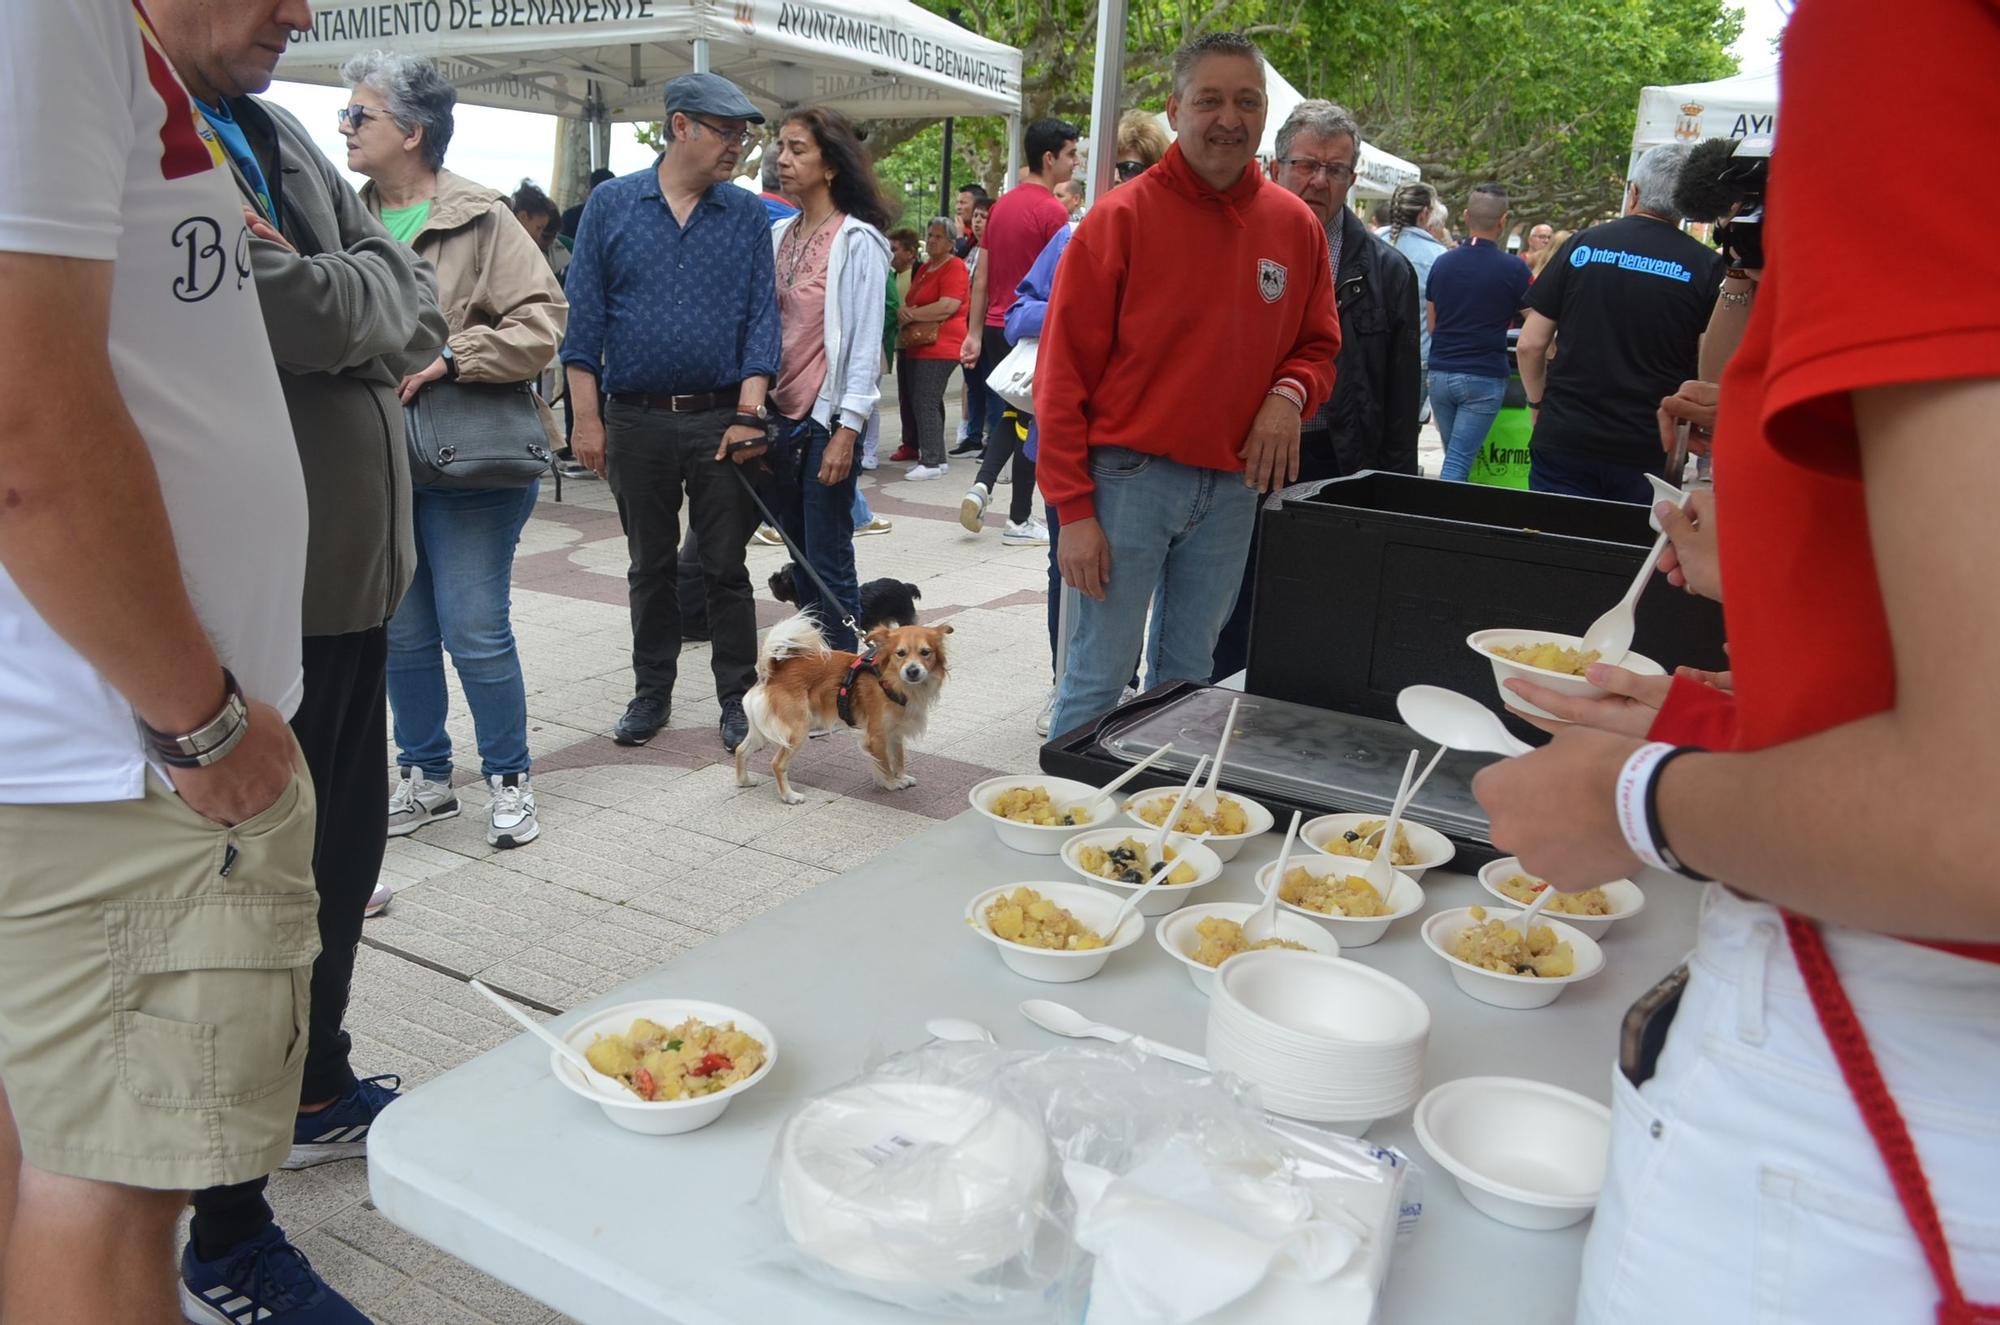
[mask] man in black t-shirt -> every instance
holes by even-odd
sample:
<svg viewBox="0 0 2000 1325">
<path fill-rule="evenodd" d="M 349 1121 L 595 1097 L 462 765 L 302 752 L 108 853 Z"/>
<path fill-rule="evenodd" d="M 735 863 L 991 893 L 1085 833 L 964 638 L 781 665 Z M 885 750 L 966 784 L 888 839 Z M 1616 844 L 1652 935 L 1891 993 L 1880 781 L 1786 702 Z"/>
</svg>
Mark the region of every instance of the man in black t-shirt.
<svg viewBox="0 0 2000 1325">
<path fill-rule="evenodd" d="M 1679 144 L 1653 148 L 1637 164 L 1622 219 L 1581 230 L 1551 259 L 1530 291 L 1528 318 L 1516 344 L 1521 382 L 1535 415 L 1529 484 L 1533 490 L 1650 504 L 1653 498 L 1643 475 L 1665 471 L 1656 418 L 1659 401 L 1697 373 L 1700 338 L 1714 307 L 1724 268 L 1722 256 L 1681 232 L 1672 193 L 1689 148 Z M 1554 361 L 1547 359 L 1559 326 L 1562 334 Z"/>
</svg>

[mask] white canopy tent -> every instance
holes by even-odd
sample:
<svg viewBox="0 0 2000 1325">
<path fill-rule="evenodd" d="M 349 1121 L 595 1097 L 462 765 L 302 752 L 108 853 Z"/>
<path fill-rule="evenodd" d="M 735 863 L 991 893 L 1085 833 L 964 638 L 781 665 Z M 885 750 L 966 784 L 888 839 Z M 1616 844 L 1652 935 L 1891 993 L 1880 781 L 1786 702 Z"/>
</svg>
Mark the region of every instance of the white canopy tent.
<svg viewBox="0 0 2000 1325">
<path fill-rule="evenodd" d="M 466 103 L 585 118 L 595 124 L 661 118 L 663 84 L 679 74 L 706 69 L 728 77 L 768 114 L 801 102 L 831 106 L 859 117 L 917 119 L 1003 114 L 1018 126 L 1021 53 L 968 31 L 903 0 L 324 0 L 315 5 L 313 29 L 294 37 L 278 76 L 306 83 L 338 85 L 340 64 L 353 55 L 381 49 L 435 58 Z M 601 165 L 606 136 L 593 133 L 593 160 Z"/>
<path fill-rule="evenodd" d="M 1414 164 L 1363 141 L 1360 147 L 1360 160 L 1357 178 L 1349 193 L 1350 200 L 1388 198 L 1397 186 L 1419 180 L 1422 171 Z M 1305 97 L 1275 69 L 1267 66 L 1266 81 L 1268 116 L 1264 133 L 1257 154 L 1260 161 L 1269 162 L 1275 155 L 1277 134 L 1284 121 Z M 1163 113 L 1156 117 L 1172 138 L 1173 132 Z"/>
<path fill-rule="evenodd" d="M 1655 146 L 1677 142 L 1693 143 L 1707 138 L 1775 136 L 1779 72 L 1775 69 L 1703 83 L 1642 87 L 1627 177 L 1643 152 Z"/>
</svg>

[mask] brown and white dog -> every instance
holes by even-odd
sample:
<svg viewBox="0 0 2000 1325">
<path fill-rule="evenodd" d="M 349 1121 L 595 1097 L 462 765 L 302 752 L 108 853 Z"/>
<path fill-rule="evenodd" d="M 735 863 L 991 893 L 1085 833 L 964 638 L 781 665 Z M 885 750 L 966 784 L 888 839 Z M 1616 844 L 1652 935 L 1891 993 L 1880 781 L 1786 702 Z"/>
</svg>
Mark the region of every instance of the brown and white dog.
<svg viewBox="0 0 2000 1325">
<path fill-rule="evenodd" d="M 737 785 L 754 785 L 746 767 L 749 754 L 765 745 L 777 746 L 771 767 L 780 797 L 787 804 L 801 804 L 806 798 L 792 789 L 785 775 L 790 761 L 814 730 L 833 728 L 842 722 L 840 691 L 848 689 L 848 719 L 873 764 L 876 785 L 890 791 L 916 784 L 906 770 L 905 741 L 921 735 L 948 674 L 944 640 L 953 627 L 880 627 L 866 634 L 864 644 L 873 646 L 872 668 L 856 670 L 857 654 L 830 649 L 811 615 L 801 614 L 775 625 L 761 642 L 757 662 L 758 681 L 743 699 L 749 732 L 735 753 Z"/>
</svg>

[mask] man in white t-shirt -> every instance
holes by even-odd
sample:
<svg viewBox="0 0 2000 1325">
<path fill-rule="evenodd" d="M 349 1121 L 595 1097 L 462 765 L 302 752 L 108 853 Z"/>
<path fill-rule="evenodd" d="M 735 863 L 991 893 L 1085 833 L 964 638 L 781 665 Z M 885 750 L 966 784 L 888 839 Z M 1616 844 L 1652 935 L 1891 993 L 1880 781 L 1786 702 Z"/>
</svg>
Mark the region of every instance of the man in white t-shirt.
<svg viewBox="0 0 2000 1325">
<path fill-rule="evenodd" d="M 245 217 L 219 145 L 165 59 L 137 0 L 0 4 L 0 113 L 17 129 L 0 137 L 0 860 L 0 1275 L 0 1316 L 10 1324 L 178 1319 L 171 1238 L 187 1190 L 271 1172 L 291 1147 L 316 929 L 310 858 L 314 801 L 285 721 L 298 698 L 306 508 L 299 464 L 248 266 Z M 188 21 L 243 28 L 242 59 L 274 65 L 289 30 L 311 22 L 305 0 L 203 0 Z"/>
</svg>

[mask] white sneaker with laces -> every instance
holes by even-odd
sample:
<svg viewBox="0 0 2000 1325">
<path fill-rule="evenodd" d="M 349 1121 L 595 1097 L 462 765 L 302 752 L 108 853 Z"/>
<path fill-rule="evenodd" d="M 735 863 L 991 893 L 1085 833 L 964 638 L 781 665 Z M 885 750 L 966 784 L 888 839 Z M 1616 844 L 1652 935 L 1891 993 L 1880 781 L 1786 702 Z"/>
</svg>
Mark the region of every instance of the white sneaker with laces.
<svg viewBox="0 0 2000 1325">
<path fill-rule="evenodd" d="M 379 882 L 364 908 L 364 919 L 374 917 L 384 912 L 393 900 L 393 890 L 387 882 Z"/>
<path fill-rule="evenodd" d="M 1035 730 L 1039 736 L 1045 737 L 1049 736 L 1056 704 L 1056 688 L 1051 686 L 1045 704 L 1035 723 Z"/>
<path fill-rule="evenodd" d="M 1046 524 L 1038 517 L 1031 517 L 1028 521 L 1017 523 L 1009 521 L 1001 540 L 1004 546 L 1047 546 L 1050 540 Z"/>
<path fill-rule="evenodd" d="M 969 532 L 977 534 L 983 530 L 983 514 L 992 493 L 985 485 L 976 482 L 962 500 L 959 516 L 961 525 Z"/>
<path fill-rule="evenodd" d="M 418 769 L 404 766 L 400 768 L 400 780 L 389 797 L 387 835 L 393 837 L 410 834 L 432 821 L 454 817 L 460 813 L 460 805 L 448 779 L 442 783 L 427 780 Z"/>
<path fill-rule="evenodd" d="M 524 845 L 539 835 L 539 828 L 529 774 L 492 775 L 488 780 L 492 793 L 487 838 L 490 845 L 505 849 Z"/>
<path fill-rule="evenodd" d="M 943 476 L 948 470 L 948 465 L 927 466 L 919 464 L 906 471 L 904 478 L 908 481 L 926 481 Z"/>
</svg>

